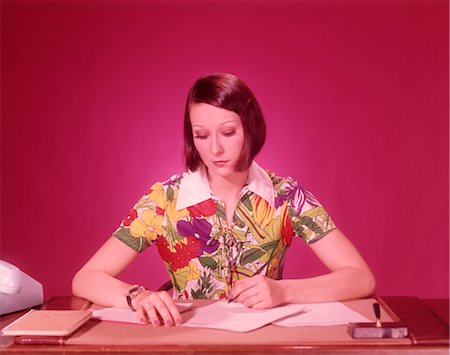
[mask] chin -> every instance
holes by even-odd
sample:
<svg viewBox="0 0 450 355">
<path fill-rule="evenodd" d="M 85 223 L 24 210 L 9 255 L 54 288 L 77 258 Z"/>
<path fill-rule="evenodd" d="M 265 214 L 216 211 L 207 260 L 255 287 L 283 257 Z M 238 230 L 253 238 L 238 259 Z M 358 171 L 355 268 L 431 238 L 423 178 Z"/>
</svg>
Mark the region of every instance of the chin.
<svg viewBox="0 0 450 355">
<path fill-rule="evenodd" d="M 236 170 L 232 167 L 226 166 L 228 167 L 218 167 L 214 165 L 212 166 L 207 166 L 208 171 L 216 176 L 225 177 L 232 175 L 236 173 Z"/>
</svg>

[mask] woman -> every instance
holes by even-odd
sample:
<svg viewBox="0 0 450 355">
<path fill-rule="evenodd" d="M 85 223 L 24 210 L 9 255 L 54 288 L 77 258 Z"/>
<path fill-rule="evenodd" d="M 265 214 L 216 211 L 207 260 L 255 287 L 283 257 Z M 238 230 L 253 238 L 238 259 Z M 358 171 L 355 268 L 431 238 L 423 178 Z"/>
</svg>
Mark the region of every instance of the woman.
<svg viewBox="0 0 450 355">
<path fill-rule="evenodd" d="M 370 269 L 353 245 L 335 226 L 328 214 L 311 193 L 291 178 L 283 178 L 261 168 L 253 160 L 264 144 L 266 129 L 261 109 L 250 89 L 236 76 L 229 74 L 213 74 L 198 79 L 190 90 L 186 104 L 184 124 L 185 158 L 188 171 L 174 176 L 163 183 L 156 183 L 138 202 L 116 231 L 75 276 L 73 282 L 73 293 L 99 304 L 133 308 L 142 321 L 149 321 L 155 326 L 161 325 L 161 320 L 166 326 L 181 325 L 181 317 L 173 300 L 191 298 L 229 299 L 255 309 L 271 308 L 286 303 L 330 301 L 367 297 L 374 293 L 375 281 Z M 165 291 L 150 291 L 141 286 L 126 284 L 115 277 L 149 245 L 156 245 L 167 269 L 174 288 L 173 298 Z M 304 239 L 319 258 L 331 270 L 327 274 L 306 279 L 282 280 L 284 258 L 294 235 Z"/>
</svg>

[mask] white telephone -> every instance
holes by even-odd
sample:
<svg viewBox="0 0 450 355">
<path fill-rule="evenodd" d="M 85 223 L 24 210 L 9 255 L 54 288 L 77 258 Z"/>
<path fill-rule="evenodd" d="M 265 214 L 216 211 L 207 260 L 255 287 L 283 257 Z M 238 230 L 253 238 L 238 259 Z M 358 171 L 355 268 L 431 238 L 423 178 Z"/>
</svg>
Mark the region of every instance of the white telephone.
<svg viewBox="0 0 450 355">
<path fill-rule="evenodd" d="M 25 273 L 15 266 L 5 261 L 0 260 L 0 315 L 32 307 L 43 303 L 43 285 Z"/>
</svg>

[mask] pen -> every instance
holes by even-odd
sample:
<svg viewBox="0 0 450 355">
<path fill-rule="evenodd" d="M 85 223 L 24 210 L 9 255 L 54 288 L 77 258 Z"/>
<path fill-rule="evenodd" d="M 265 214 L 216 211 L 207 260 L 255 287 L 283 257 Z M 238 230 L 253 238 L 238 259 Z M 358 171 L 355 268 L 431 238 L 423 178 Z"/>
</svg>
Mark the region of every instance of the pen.
<svg viewBox="0 0 450 355">
<path fill-rule="evenodd" d="M 267 266 L 268 262 L 267 262 L 256 271 L 253 276 L 260 274 L 265 267 Z M 231 298 L 228 299 L 228 303 L 230 303 L 234 301 L 238 296 Z"/>
<path fill-rule="evenodd" d="M 381 316 L 380 305 L 378 303 L 374 303 L 373 306 L 374 311 L 376 318 L 376 327 L 379 328 L 382 326 L 381 321 Z"/>
</svg>

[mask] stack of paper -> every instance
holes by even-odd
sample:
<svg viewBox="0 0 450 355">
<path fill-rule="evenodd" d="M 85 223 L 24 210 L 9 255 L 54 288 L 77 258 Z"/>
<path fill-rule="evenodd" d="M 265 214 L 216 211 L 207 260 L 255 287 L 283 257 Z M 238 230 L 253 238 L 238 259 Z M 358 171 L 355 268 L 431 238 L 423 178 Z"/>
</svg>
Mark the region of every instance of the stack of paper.
<svg viewBox="0 0 450 355">
<path fill-rule="evenodd" d="M 303 304 L 304 308 L 304 313 L 297 315 L 293 315 L 277 321 L 272 323 L 279 326 L 293 327 L 296 326 L 326 326 L 347 324 L 352 322 L 356 323 L 361 322 L 371 322 L 371 321 L 359 313 L 354 311 L 350 308 L 339 302 L 326 302 L 322 303 L 315 303 Z"/>
<path fill-rule="evenodd" d="M 235 331 L 240 332 L 247 332 L 264 326 L 289 315 L 298 314 L 303 312 L 304 306 L 299 304 L 291 304 L 280 307 L 262 310 L 256 310 L 246 307 L 239 303 L 215 302 L 203 307 L 194 309 L 193 311 L 185 315 L 190 317 L 183 322 L 182 326 L 195 327 L 202 327 Z"/>
<path fill-rule="evenodd" d="M 219 329 L 240 332 L 245 332 L 257 329 L 268 324 L 287 327 L 302 326 L 318 326 L 337 325 L 372 321 L 339 302 L 314 303 L 302 304 L 291 304 L 263 310 L 256 310 L 235 302 L 217 301 L 202 307 L 196 307 L 187 312 L 191 307 L 192 303 L 178 303 L 177 306 L 182 314 L 183 322 L 182 326 L 191 327 L 201 327 L 213 329 Z M 128 309 L 111 307 L 93 311 L 93 317 L 101 320 L 110 321 L 143 324 L 137 318 L 136 313 Z"/>
</svg>

